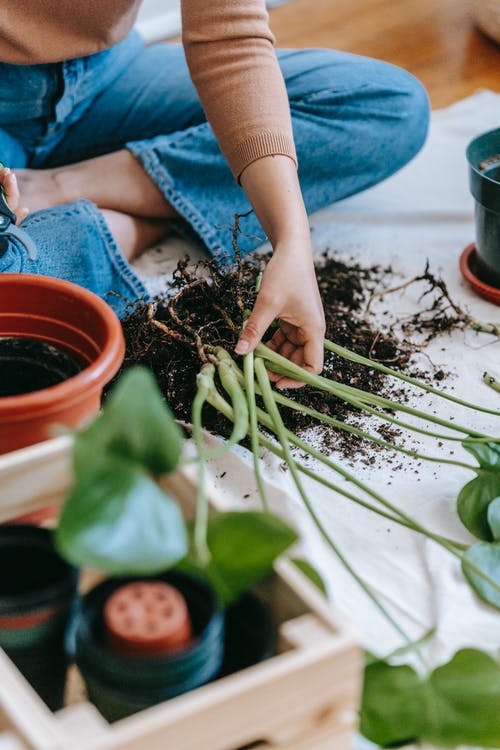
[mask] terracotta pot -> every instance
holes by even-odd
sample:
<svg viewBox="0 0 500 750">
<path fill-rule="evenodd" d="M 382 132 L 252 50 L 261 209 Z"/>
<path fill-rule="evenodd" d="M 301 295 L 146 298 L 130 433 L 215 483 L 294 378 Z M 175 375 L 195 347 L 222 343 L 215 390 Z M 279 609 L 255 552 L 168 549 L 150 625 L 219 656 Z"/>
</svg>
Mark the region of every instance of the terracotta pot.
<svg viewBox="0 0 500 750">
<path fill-rule="evenodd" d="M 42 340 L 63 350 L 83 367 L 77 374 L 58 384 L 22 395 L 0 397 L 0 454 L 18 449 L 50 438 L 53 426 L 58 424 L 73 427 L 80 426 L 99 410 L 103 386 L 117 373 L 123 359 L 125 347 L 120 321 L 112 310 L 103 300 L 80 286 L 55 278 L 25 274 L 1 274 L 0 279 L 0 337 L 21 337 Z"/>
<path fill-rule="evenodd" d="M 51 709 L 56 710 L 62 707 L 68 661 L 65 650 L 65 633 L 71 609 L 76 600 L 78 575 L 76 570 L 60 557 L 53 546 L 52 535 L 48 530 L 27 526 L 5 526 L 0 529 L 0 645 Z"/>
</svg>

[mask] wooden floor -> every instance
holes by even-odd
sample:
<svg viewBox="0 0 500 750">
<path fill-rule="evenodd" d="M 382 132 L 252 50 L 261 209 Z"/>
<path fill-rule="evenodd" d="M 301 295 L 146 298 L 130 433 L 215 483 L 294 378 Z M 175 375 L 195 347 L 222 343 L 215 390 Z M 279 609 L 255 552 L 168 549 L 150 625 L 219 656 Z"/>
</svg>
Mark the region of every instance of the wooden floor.
<svg viewBox="0 0 500 750">
<path fill-rule="evenodd" d="M 287 4 L 271 11 L 271 26 L 281 47 L 319 46 L 339 49 L 386 60 L 402 66 L 421 79 L 427 88 L 434 108 L 445 106 L 472 93 L 480 87 L 500 91 L 500 47 L 489 40 L 473 26 L 469 0 L 292 0 Z"/>
</svg>

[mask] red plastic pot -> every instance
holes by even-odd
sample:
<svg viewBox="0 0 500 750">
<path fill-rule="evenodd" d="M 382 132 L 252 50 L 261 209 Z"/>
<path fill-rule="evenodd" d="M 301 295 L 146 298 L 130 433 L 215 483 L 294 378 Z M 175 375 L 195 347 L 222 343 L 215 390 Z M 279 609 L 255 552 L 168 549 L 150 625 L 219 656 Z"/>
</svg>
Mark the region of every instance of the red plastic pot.
<svg viewBox="0 0 500 750">
<path fill-rule="evenodd" d="M 460 257 L 459 264 L 461 274 L 474 290 L 478 294 L 485 299 L 497 305 L 500 305 L 500 289 L 494 287 L 488 284 L 479 278 L 478 272 L 477 251 L 475 243 L 471 243 L 465 248 Z"/>
<path fill-rule="evenodd" d="M 100 298 L 76 284 L 50 277 L 25 274 L 1 274 L 0 279 L 0 337 L 27 337 L 42 340 L 62 349 L 82 365 L 82 370 L 65 381 L 41 390 L 21 395 L 0 397 L 0 454 L 19 449 L 52 437 L 51 430 L 57 424 L 72 427 L 79 427 L 98 411 L 103 387 L 116 374 L 123 360 L 125 345 L 120 321 L 110 307 Z"/>
</svg>

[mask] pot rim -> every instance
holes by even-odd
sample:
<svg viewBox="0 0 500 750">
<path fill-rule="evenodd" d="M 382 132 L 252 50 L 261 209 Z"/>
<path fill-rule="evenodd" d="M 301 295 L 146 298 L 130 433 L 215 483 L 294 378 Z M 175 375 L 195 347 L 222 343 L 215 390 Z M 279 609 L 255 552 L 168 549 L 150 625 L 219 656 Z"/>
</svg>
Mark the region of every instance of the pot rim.
<svg viewBox="0 0 500 750">
<path fill-rule="evenodd" d="M 101 352 L 92 362 L 77 374 L 58 384 L 30 393 L 13 396 L 0 397 L 0 422 L 15 417 L 20 421 L 33 419 L 33 415 L 38 415 L 57 410 L 62 406 L 67 407 L 71 402 L 82 399 L 92 390 L 110 380 L 120 367 L 125 351 L 125 343 L 120 320 L 109 305 L 92 292 L 71 282 L 51 277 L 32 274 L 6 274 L 0 274 L 0 288 L 13 282 L 20 283 L 26 282 L 26 288 L 41 287 L 61 292 L 91 308 L 100 317 L 105 335 L 105 343 Z M 64 326 L 64 319 L 59 322 Z"/>
<path fill-rule="evenodd" d="M 500 140 L 500 128 L 498 127 L 479 134 L 470 141 L 466 149 L 466 158 L 471 169 L 482 179 L 495 185 L 499 185 L 499 181 L 491 179 L 484 170 L 479 169 L 479 165 L 474 163 L 471 156 L 473 150 L 477 147 L 478 141 L 486 139 L 494 134 L 497 134 Z"/>
</svg>

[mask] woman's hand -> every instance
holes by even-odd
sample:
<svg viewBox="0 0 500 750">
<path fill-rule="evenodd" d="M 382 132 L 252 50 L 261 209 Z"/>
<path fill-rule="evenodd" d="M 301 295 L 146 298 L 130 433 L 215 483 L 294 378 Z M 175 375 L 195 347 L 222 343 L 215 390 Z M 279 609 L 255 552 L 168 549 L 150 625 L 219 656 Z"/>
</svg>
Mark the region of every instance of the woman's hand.
<svg viewBox="0 0 500 750">
<path fill-rule="evenodd" d="M 274 253 L 265 270 L 255 306 L 236 347 L 236 353 L 243 354 L 254 349 L 275 319 L 279 319 L 279 327 L 267 344 L 273 349 L 303 368 L 315 373 L 320 373 L 323 366 L 323 345 L 325 329 L 324 315 L 315 275 L 311 249 L 307 242 L 295 247 L 290 244 L 282 247 L 278 244 L 275 248 Z M 302 386 L 301 382 L 270 373 L 270 377 L 279 388 L 292 388 Z"/>
<path fill-rule="evenodd" d="M 0 171 L 0 187 L 3 188 L 5 194 L 5 198 L 11 210 L 17 214 L 17 225 L 29 214 L 29 208 L 20 208 L 18 209 L 20 197 L 16 176 L 8 167 L 3 167 Z"/>
<path fill-rule="evenodd" d="M 237 344 L 236 349 L 237 354 L 244 354 L 254 349 L 274 320 L 279 318 L 279 328 L 272 337 L 269 346 L 295 363 L 314 373 L 321 372 L 323 364 L 323 345 L 325 329 L 324 313 L 315 275 L 308 220 L 301 194 L 295 165 L 289 157 L 277 155 L 258 159 L 249 165 L 241 175 L 241 183 L 273 247 L 273 255 L 265 270 L 257 301 Z M 279 388 L 299 387 L 302 383 L 277 375 L 270 375 Z"/>
</svg>

